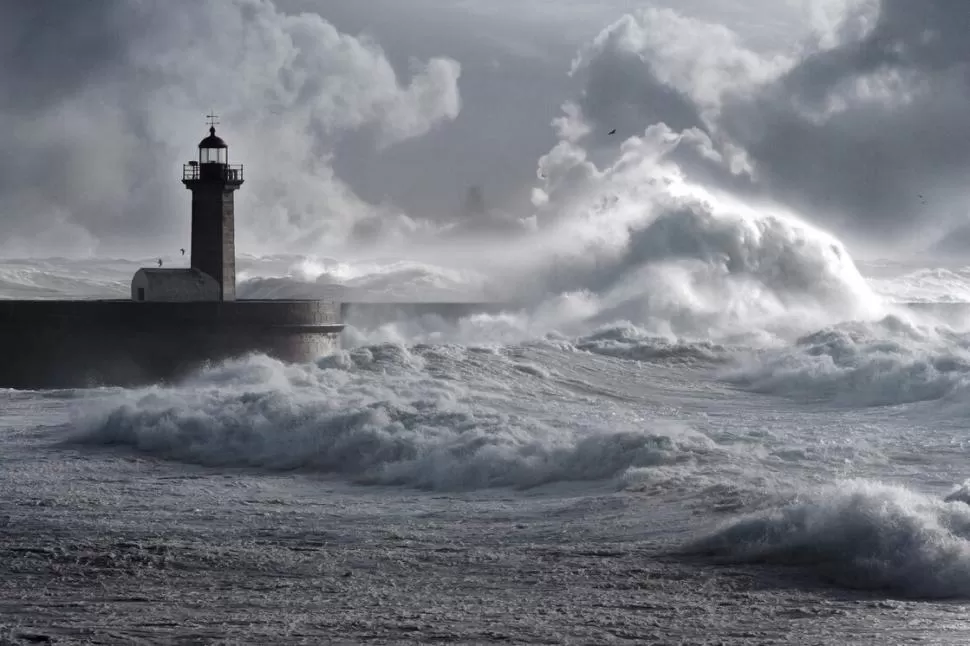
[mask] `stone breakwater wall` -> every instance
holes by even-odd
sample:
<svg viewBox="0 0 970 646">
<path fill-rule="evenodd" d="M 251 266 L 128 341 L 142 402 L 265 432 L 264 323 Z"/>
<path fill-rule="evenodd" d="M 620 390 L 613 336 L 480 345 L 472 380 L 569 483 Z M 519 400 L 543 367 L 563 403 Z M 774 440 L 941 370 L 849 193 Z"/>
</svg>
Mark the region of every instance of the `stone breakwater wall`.
<svg viewBox="0 0 970 646">
<path fill-rule="evenodd" d="M 309 362 L 335 348 L 342 328 L 339 303 L 305 300 L 201 302 L 136 302 L 125 300 L 58 301 L 52 300 L 0 300 L 0 388 L 35 389 L 86 387 L 104 385 L 133 386 L 175 380 L 208 363 L 259 352 L 286 361 Z"/>
</svg>

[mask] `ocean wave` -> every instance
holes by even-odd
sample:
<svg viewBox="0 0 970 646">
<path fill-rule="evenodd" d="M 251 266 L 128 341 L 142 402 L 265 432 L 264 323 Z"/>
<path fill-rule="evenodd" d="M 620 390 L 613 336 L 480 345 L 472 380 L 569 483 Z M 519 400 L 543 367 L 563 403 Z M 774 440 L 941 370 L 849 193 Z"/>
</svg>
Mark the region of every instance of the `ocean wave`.
<svg viewBox="0 0 970 646">
<path fill-rule="evenodd" d="M 711 556 L 727 562 L 772 564 L 800 567 L 844 587 L 887 591 L 904 596 L 920 598 L 970 597 L 970 506 L 962 502 L 940 500 L 899 487 L 861 481 L 849 481 L 798 497 L 782 506 L 752 513 L 730 521 L 711 533 L 689 543 L 682 551 L 686 554 Z"/>
<path fill-rule="evenodd" d="M 829 401 L 840 404 L 863 406 L 891 405 L 942 399 L 966 392 L 970 379 L 970 336 L 947 328 L 916 323 L 891 316 L 875 323 L 855 322 L 841 324 L 803 337 L 793 346 L 762 351 L 746 356 L 737 367 L 725 372 L 724 379 L 754 392 L 782 395 L 812 401 Z"/>
<path fill-rule="evenodd" d="M 616 478 L 631 468 L 689 464 L 697 460 L 714 459 L 720 452 L 708 436 L 668 422 L 604 413 L 600 422 L 587 401 L 553 382 L 549 369 L 501 353 L 454 347 L 412 347 L 387 344 L 334 354 L 315 365 L 286 365 L 261 356 L 229 363 L 199 374 L 181 388 L 126 391 L 80 421 L 68 442 L 91 446 L 117 446 L 166 459 L 214 467 L 240 467 L 282 471 L 299 470 L 344 477 L 356 483 L 398 485 L 438 490 L 514 487 L 526 488 L 559 481 L 586 481 Z M 547 407 L 557 415 L 542 413 Z"/>
<path fill-rule="evenodd" d="M 729 352 L 726 346 L 708 341 L 691 342 L 684 340 L 658 337 L 645 331 L 631 323 L 627 323 L 607 327 L 575 341 L 575 348 L 596 354 L 637 361 L 676 363 L 709 363 L 726 361 Z"/>
<path fill-rule="evenodd" d="M 0 264 L 0 299 L 127 298 L 130 294 L 130 280 L 135 271 L 135 263 L 121 260 L 76 260 L 59 258 L 6 260 Z"/>
<path fill-rule="evenodd" d="M 609 166 L 597 167 L 578 143 L 564 140 L 539 162 L 545 186 L 535 194 L 540 216 L 547 223 L 546 250 L 533 252 L 536 257 L 534 272 L 518 272 L 521 278 L 513 284 L 530 297 L 543 293 L 586 292 L 594 296 L 598 310 L 590 321 L 595 327 L 626 320 L 659 336 L 709 340 L 717 342 L 756 338 L 763 332 L 785 337 L 844 320 L 870 319 L 883 313 L 884 303 L 864 279 L 842 242 L 783 208 L 764 203 L 754 204 L 694 182 L 677 163 L 678 155 L 699 142 L 688 133 L 676 133 L 660 123 L 623 142 L 619 156 Z"/>
<path fill-rule="evenodd" d="M 666 340 L 670 345 L 703 343 L 758 346 L 791 340 L 811 330 L 846 320 L 871 320 L 885 315 L 885 302 L 870 289 L 845 250 L 834 238 L 793 218 L 775 213 L 757 211 L 726 200 L 719 206 L 697 200 L 658 195 L 636 204 L 615 203 L 594 217 L 608 229 L 591 232 L 568 220 L 549 232 L 551 245 L 580 244 L 580 248 L 538 253 L 532 266 L 513 268 L 514 276 L 497 269 L 488 291 L 503 301 L 522 305 L 499 316 L 468 316 L 454 324 L 442 325 L 439 320 L 408 318 L 355 325 L 357 335 L 366 342 L 447 340 L 470 343 L 482 340 L 512 342 L 554 334 L 575 338 L 591 337 L 608 328 L 635 327 L 645 336 Z M 589 349 L 635 354 L 632 343 L 608 345 L 603 338 L 588 341 Z"/>
</svg>

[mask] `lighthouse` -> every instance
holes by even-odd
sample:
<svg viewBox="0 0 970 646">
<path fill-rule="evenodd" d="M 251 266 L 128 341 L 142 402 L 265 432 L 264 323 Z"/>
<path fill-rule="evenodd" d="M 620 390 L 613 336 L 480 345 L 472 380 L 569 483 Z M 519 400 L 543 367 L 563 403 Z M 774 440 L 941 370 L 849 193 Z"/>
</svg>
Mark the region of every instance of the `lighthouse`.
<svg viewBox="0 0 970 646">
<path fill-rule="evenodd" d="M 198 148 L 198 159 L 183 166 L 183 185 L 192 192 L 191 211 L 191 267 L 215 279 L 219 286 L 219 300 L 230 301 L 235 298 L 234 193 L 243 183 L 243 165 L 229 165 L 228 144 L 216 134 L 216 118 L 210 114 L 209 135 L 200 142 Z"/>
<path fill-rule="evenodd" d="M 234 197 L 235 192 L 243 183 L 243 165 L 229 165 L 229 149 L 225 141 L 216 134 L 217 118 L 209 114 L 209 135 L 198 144 L 198 158 L 183 165 L 182 183 L 191 193 L 191 225 L 190 268 L 162 268 L 160 260 L 158 268 L 142 268 L 133 277 L 131 288 L 132 300 L 139 302 L 236 301 Z"/>
</svg>

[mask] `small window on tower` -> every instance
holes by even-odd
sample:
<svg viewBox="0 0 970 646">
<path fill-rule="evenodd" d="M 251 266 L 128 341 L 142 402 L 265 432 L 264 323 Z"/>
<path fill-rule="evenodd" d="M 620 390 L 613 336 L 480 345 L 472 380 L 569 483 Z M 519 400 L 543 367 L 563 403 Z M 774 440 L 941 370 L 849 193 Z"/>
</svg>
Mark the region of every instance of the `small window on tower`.
<svg viewBox="0 0 970 646">
<path fill-rule="evenodd" d="M 144 301 L 145 299 L 145 288 L 141 287 L 140 286 L 137 290 L 137 297 L 138 301 Z"/>
</svg>

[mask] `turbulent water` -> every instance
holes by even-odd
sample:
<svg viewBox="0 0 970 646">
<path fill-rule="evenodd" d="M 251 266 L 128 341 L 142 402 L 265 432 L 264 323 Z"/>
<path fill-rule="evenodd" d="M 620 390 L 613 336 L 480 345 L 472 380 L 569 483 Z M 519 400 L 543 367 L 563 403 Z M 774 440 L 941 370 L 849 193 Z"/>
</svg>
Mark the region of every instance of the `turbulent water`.
<svg viewBox="0 0 970 646">
<path fill-rule="evenodd" d="M 970 406 L 970 340 L 959 309 L 920 312 L 893 303 L 950 301 L 970 290 L 967 269 L 875 263 L 857 269 L 839 244 L 774 223 L 746 236 L 743 222 L 717 225 L 683 216 L 678 224 L 654 222 L 645 236 L 632 232 L 621 253 L 573 271 L 530 306 L 450 321 L 436 316 L 349 325 L 341 351 L 306 365 L 285 365 L 260 355 L 213 367 L 171 387 L 30 392 L 2 391 L 0 537 L 3 638 L 121 643 L 220 639 L 291 643 L 347 640 L 562 643 L 966 643 L 965 603 L 970 594 L 970 495 L 964 487 Z M 380 301 L 391 284 L 410 296 L 439 301 L 488 287 L 483 276 L 414 261 L 341 263 L 323 258 L 244 258 L 240 292 L 255 297 L 330 294 L 337 286 Z M 0 269 L 0 295 L 7 298 L 123 297 L 137 261 L 7 261 Z"/>
</svg>

